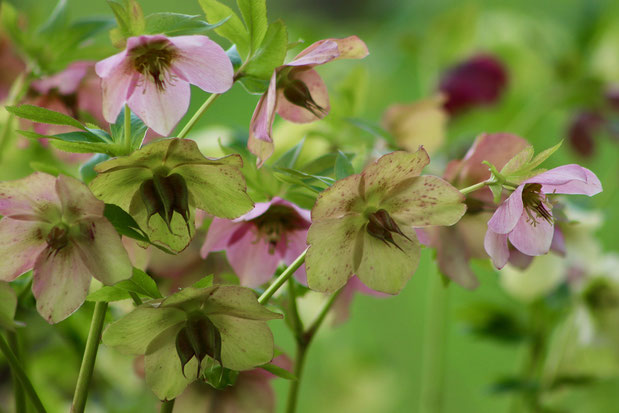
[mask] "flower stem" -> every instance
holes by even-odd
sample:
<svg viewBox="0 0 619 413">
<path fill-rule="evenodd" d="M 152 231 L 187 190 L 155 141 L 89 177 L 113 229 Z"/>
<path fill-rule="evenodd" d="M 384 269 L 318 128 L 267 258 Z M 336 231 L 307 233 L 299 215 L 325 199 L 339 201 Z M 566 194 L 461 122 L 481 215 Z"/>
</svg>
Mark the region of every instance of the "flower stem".
<svg viewBox="0 0 619 413">
<path fill-rule="evenodd" d="M 19 380 L 23 389 L 26 393 L 35 409 L 39 413 L 47 413 L 35 390 L 24 371 L 21 365 L 2 335 L 0 335 L 0 349 L 10 366 L 13 373 Z"/>
<path fill-rule="evenodd" d="M 131 143 L 131 110 L 127 104 L 125 104 L 124 117 L 124 140 L 123 145 L 129 154 L 130 153 Z"/>
<path fill-rule="evenodd" d="M 179 138 L 185 138 L 189 131 L 194 127 L 197 122 L 206 111 L 219 96 L 222 95 L 214 93 L 209 96 L 209 97 L 192 117 L 177 136 Z"/>
<path fill-rule="evenodd" d="M 12 380 L 14 392 L 15 412 L 26 412 L 27 409 L 24 390 L 22 385 L 17 375 L 12 371 Z M 7 339 L 10 346 L 13 350 L 15 357 L 19 362 L 21 358 L 21 354 L 19 341 L 18 336 L 16 331 L 7 331 Z"/>
<path fill-rule="evenodd" d="M 134 292 L 130 291 L 129 293 L 135 305 L 135 306 L 139 306 L 143 304 L 143 303 L 139 296 Z"/>
<path fill-rule="evenodd" d="M 172 413 L 174 407 L 175 401 L 175 399 L 171 399 L 173 400 L 163 401 L 161 405 L 160 413 Z"/>
<path fill-rule="evenodd" d="M 294 369 L 294 373 L 296 380 L 291 380 L 288 395 L 286 413 L 294 413 L 296 410 L 298 395 L 301 379 L 302 374 L 309 343 L 305 343 L 297 342 L 296 351 L 296 355 Z"/>
<path fill-rule="evenodd" d="M 461 193 L 465 195 L 475 191 L 482 188 L 487 185 L 494 182 L 490 181 L 483 181 L 468 187 L 461 189 L 460 190 Z"/>
<path fill-rule="evenodd" d="M 423 357 L 420 404 L 419 412 L 426 413 L 441 413 L 443 397 L 445 390 L 443 386 L 444 378 L 445 344 L 447 340 L 448 306 L 448 290 L 438 273 L 429 280 L 429 292 L 426 311 L 424 334 Z"/>
<path fill-rule="evenodd" d="M 83 413 L 88 395 L 89 386 L 92 376 L 98 348 L 108 304 L 108 302 L 96 302 L 82 362 L 79 373 L 72 406 L 71 413 Z"/>
<path fill-rule="evenodd" d="M 304 262 L 306 257 L 307 249 L 298 256 L 290 266 L 283 271 L 280 275 L 264 292 L 258 299 L 259 304 L 265 304 L 274 294 L 294 273 Z"/>
</svg>

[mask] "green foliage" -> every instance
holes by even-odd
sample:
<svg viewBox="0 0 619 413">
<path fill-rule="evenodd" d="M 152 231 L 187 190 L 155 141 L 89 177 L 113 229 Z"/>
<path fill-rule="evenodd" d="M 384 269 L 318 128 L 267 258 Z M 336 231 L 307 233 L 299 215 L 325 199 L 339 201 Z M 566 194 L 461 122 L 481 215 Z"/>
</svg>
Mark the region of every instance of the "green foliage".
<svg viewBox="0 0 619 413">
<path fill-rule="evenodd" d="M 351 163 L 348 157 L 342 152 L 338 150 L 338 152 L 335 164 L 335 176 L 337 180 L 343 179 L 355 173 L 354 168 Z"/>
<path fill-rule="evenodd" d="M 126 212 L 121 208 L 112 204 L 106 204 L 105 206 L 104 215 L 120 234 L 143 242 L 149 242 L 149 239 L 136 222 L 131 215 Z"/>
<path fill-rule="evenodd" d="M 36 122 L 50 124 L 71 126 L 79 129 L 86 130 L 86 129 L 81 123 L 69 116 L 58 112 L 37 106 L 26 104 L 16 106 L 7 106 L 6 109 L 11 113 L 19 117 Z"/>
<path fill-rule="evenodd" d="M 232 42 L 236 47 L 241 57 L 246 58 L 250 52 L 249 34 L 243 23 L 236 13 L 227 6 L 215 0 L 198 0 L 205 14 L 208 22 L 212 24 L 219 21 L 226 20 L 223 24 L 215 29 L 216 33 Z"/>
<path fill-rule="evenodd" d="M 14 319 L 17 303 L 17 296 L 12 288 L 9 283 L 0 281 L 0 327 L 9 330 L 13 330 L 15 325 Z"/>
<path fill-rule="evenodd" d="M 135 0 L 107 0 L 108 4 L 114 13 L 118 27 L 110 31 L 110 38 L 115 47 L 123 48 L 127 38 L 139 35 L 144 34 L 146 27 L 146 22 L 140 4 Z"/>
<path fill-rule="evenodd" d="M 87 301 L 104 301 L 109 302 L 122 300 L 131 298 L 130 293 L 134 293 L 147 298 L 152 299 L 163 298 L 154 280 L 146 273 L 136 268 L 133 268 L 133 274 L 131 278 L 120 282 L 112 286 L 105 286 L 87 296 Z"/>
<path fill-rule="evenodd" d="M 270 363 L 259 367 L 277 376 L 286 380 L 290 380 L 293 381 L 297 380 L 297 377 L 293 374 L 289 372 L 289 371 L 274 364 Z"/>
<path fill-rule="evenodd" d="M 214 24 L 209 24 L 203 20 L 197 15 L 190 15 L 175 13 L 161 12 L 148 15 L 145 19 L 146 23 L 145 34 L 164 34 L 170 36 L 192 35 L 205 33 L 218 27 L 225 23 L 226 18 Z"/>
</svg>

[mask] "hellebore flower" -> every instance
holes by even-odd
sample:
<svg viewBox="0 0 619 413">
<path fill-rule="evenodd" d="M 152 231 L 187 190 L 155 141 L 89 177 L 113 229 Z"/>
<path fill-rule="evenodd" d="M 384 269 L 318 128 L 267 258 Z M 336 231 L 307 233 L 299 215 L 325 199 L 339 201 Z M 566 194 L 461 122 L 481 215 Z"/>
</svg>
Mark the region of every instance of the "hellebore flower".
<svg viewBox="0 0 619 413">
<path fill-rule="evenodd" d="M 448 97 L 444 108 L 452 115 L 470 108 L 495 103 L 500 97 L 507 85 L 508 79 L 506 68 L 496 57 L 489 55 L 478 55 L 449 69 L 443 76 L 440 82 L 439 90 Z"/>
<path fill-rule="evenodd" d="M 273 337 L 266 321 L 281 318 L 280 314 L 272 312 L 259 304 L 253 291 L 245 287 L 217 285 L 206 288 L 189 287 L 161 301 L 145 303 L 109 326 L 103 334 L 103 343 L 126 354 L 145 355 L 145 369 L 146 381 L 158 398 L 168 400 L 180 395 L 187 385 L 200 377 L 207 365 L 214 363 L 232 370 L 243 371 L 270 362 L 273 357 Z"/>
<path fill-rule="evenodd" d="M 245 180 L 240 170 L 242 160 L 239 155 L 231 155 L 217 159 L 206 158 L 201 153 L 193 140 L 172 138 L 155 141 L 128 156 L 114 158 L 95 166 L 98 176 L 89 184 L 95 196 L 108 203 L 117 205 L 130 214 L 147 234 L 152 242 L 162 243 L 177 252 L 183 250 L 189 243 L 195 232 L 195 209 L 199 208 L 213 215 L 226 218 L 236 218 L 252 208 L 253 203 L 246 192 Z"/>
<path fill-rule="evenodd" d="M 0 33 L 0 102 L 4 101 L 9 95 L 13 82 L 17 79 L 20 74 L 24 72 L 26 68 L 26 64 L 19 56 L 9 38 L 4 33 Z"/>
<path fill-rule="evenodd" d="M 2 261 L 0 268 L 0 280 L 11 281 L 29 269 L 33 269 L 33 285 L 32 290 L 37 302 L 37 311 L 50 323 L 56 323 L 63 320 L 81 306 L 88 292 L 92 276 L 108 286 L 132 276 L 132 267 L 119 235 L 103 215 L 104 203 L 96 199 L 84 184 L 73 178 L 61 175 L 57 178 L 38 172 L 20 180 L 0 183 L 0 214 L 4 216 L 0 222 L 0 254 Z"/>
<path fill-rule="evenodd" d="M 233 70 L 232 65 L 225 52 L 219 45 L 205 36 L 197 35 L 174 37 L 170 38 L 163 35 L 144 35 L 129 38 L 124 51 L 97 63 L 95 72 L 102 78 L 103 98 L 103 114 L 108 123 L 114 123 L 125 102 L 146 125 L 161 135 L 167 136 L 181 119 L 188 109 L 190 98 L 190 83 L 208 92 L 215 93 L 223 93 L 233 85 Z"/>
<path fill-rule="evenodd" d="M 602 191 L 602 187 L 598 178 L 591 171 L 576 164 L 571 164 L 555 168 L 523 181 L 509 197 L 501 204 L 488 222 L 488 230 L 485 237 L 484 245 L 495 266 L 500 269 L 507 263 L 510 255 L 508 245 L 508 239 L 515 248 L 526 255 L 533 256 L 543 255 L 549 251 L 554 235 L 554 221 L 552 213 L 552 205 L 547 196 L 551 194 L 579 194 L 592 196 Z"/>
<path fill-rule="evenodd" d="M 248 147 L 251 152 L 257 156 L 259 167 L 273 154 L 272 126 L 276 112 L 285 119 L 297 123 L 308 123 L 324 118 L 330 111 L 327 87 L 313 67 L 339 59 L 361 59 L 368 55 L 368 48 L 356 35 L 341 39 L 327 39 L 319 41 L 311 45 L 298 54 L 290 63 L 278 67 L 273 73 L 267 90 L 260 99 L 253 114 L 250 124 Z"/>
<path fill-rule="evenodd" d="M 310 226 L 310 212 L 299 208 L 293 204 L 277 197 L 268 202 L 257 203 L 252 211 L 233 221 L 215 218 L 210 225 L 205 242 L 201 250 L 202 257 L 206 258 L 210 251 L 226 250 L 228 261 L 238 276 L 242 285 L 250 287 L 256 287 L 268 281 L 273 275 L 281 261 L 289 266 L 306 248 L 307 231 Z M 297 278 L 305 284 L 305 277 L 301 269 L 296 272 Z"/>
<path fill-rule="evenodd" d="M 607 121 L 602 114 L 597 111 L 590 110 L 581 112 L 576 114 L 571 121 L 567 132 L 569 145 L 576 153 L 586 158 L 590 158 L 594 154 L 596 146 L 596 136 L 604 127 Z"/>
<path fill-rule="evenodd" d="M 353 175 L 337 182 L 331 187 L 320 194 L 312 211 L 312 224 L 308 233 L 309 248 L 306 259 L 307 282 L 311 289 L 323 292 L 333 292 L 345 285 L 349 278 L 356 274 L 365 285 L 374 290 L 391 294 L 398 293 L 415 271 L 419 261 L 420 247 L 413 227 L 455 224 L 465 212 L 464 197 L 458 190 L 442 179 L 434 176 L 419 176 L 422 170 L 430 161 L 425 149 L 421 148 L 414 153 L 398 152 L 387 154 L 365 168 L 361 174 Z"/>
</svg>

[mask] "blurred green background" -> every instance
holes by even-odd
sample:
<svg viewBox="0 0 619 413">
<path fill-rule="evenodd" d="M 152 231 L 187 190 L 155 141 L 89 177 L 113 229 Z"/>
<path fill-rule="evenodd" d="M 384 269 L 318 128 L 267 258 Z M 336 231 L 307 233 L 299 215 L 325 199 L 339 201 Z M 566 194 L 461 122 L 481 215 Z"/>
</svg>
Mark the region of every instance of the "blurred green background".
<svg viewBox="0 0 619 413">
<path fill-rule="evenodd" d="M 323 38 L 359 35 L 368 45 L 371 54 L 363 61 L 341 62 L 318 69 L 330 88 L 335 89 L 352 70 L 364 71 L 358 86 L 364 98 L 359 117 L 378 123 L 389 103 L 410 102 L 434 94 L 441 74 L 447 68 L 479 52 L 488 52 L 500 57 L 509 69 L 509 86 L 499 105 L 476 109 L 451 121 L 445 151 L 449 157 L 461 156 L 478 133 L 506 131 L 526 137 L 539 151 L 565 138 L 571 117 L 580 109 L 600 106 L 605 88 L 619 80 L 619 2 L 583 0 L 512 1 L 316 0 L 311 1 L 267 0 L 270 21 L 281 17 L 288 26 L 290 42 L 302 38 L 306 45 Z M 425 249 L 419 270 L 400 295 L 386 299 L 356 296 L 348 323 L 321 331 L 309 353 L 299 401 L 299 412 L 378 413 L 417 412 L 422 384 L 423 341 L 428 319 L 429 280 L 438 275 L 431 251 Z M 524 354 L 524 345 L 500 344 L 470 334 L 461 320 L 467 306 L 480 301 L 491 301 L 524 313 L 523 306 L 506 295 L 500 288 L 496 272 L 485 262 L 474 262 L 482 286 L 472 293 L 452 284 L 448 290 L 449 300 L 444 384 L 442 388 L 445 412 L 508 412 L 512 403 L 511 396 L 490 391 L 496 380 L 518 373 Z M 566 145 L 548 161 L 548 167 L 577 162 L 593 170 L 601 178 L 605 192 L 591 199 L 577 198 L 575 203 L 604 212 L 605 224 L 597 233 L 606 251 L 618 251 L 619 203 L 616 186 L 619 177 L 617 137 L 598 136 L 595 156 L 583 160 Z M 200 120 L 202 125 L 223 125 L 245 131 L 258 97 L 249 95 L 237 84 Z M 619 401 L 619 380 L 606 380 L 587 390 L 597 397 L 583 398 L 575 390 L 570 403 L 574 412 L 616 412 Z M 142 0 L 145 14 L 162 10 L 193 14 L 202 14 L 196 0 Z M 139 405 L 115 407 L 113 397 L 99 399 L 106 412 L 152 411 L 154 398 L 137 389 Z M 111 14 L 104 1 L 67 1 L 73 17 Z M 293 352 L 293 341 L 283 322 L 272 322 L 278 345 Z M 278 411 L 283 411 L 288 384 L 280 378 L 274 382 L 278 397 Z M 44 17 L 56 3 L 50 0 L 36 0 L 37 9 Z M 190 114 L 201 104 L 205 95 L 194 89 Z M 75 364 L 69 355 L 67 360 L 46 360 L 61 369 L 64 363 Z M 293 136 L 282 148 L 296 143 L 303 136 Z M 34 381 L 43 381 L 51 377 L 35 373 Z M 434 171 L 439 171 L 445 159 L 437 158 Z M 108 360 L 104 353 L 96 368 Z M 20 175 L 14 170 L 7 175 Z"/>
</svg>

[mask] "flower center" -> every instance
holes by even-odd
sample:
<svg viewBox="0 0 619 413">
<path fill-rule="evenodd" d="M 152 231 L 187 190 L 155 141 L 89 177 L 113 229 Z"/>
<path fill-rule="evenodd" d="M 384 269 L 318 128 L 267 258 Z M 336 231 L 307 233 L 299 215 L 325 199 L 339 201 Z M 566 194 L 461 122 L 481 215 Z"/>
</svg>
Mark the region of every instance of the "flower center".
<svg viewBox="0 0 619 413">
<path fill-rule="evenodd" d="M 158 174 L 154 174 L 153 178 L 148 180 L 144 181 L 140 187 L 140 193 L 147 211 L 147 225 L 153 215 L 158 214 L 166 224 L 172 233 L 171 224 L 174 212 L 177 212 L 186 222 L 188 233 L 191 237 L 190 223 L 189 225 L 190 216 L 188 203 L 189 199 L 187 186 L 183 177 L 179 174 L 175 173 L 168 176 L 163 176 Z"/>
<path fill-rule="evenodd" d="M 56 225 L 51 229 L 46 238 L 46 241 L 49 247 L 56 251 L 61 249 L 65 247 L 68 243 L 69 239 L 69 230 L 66 224 L 61 223 Z"/>
<path fill-rule="evenodd" d="M 542 219 L 552 225 L 553 219 L 552 215 L 549 210 L 551 207 L 546 195 L 541 190 L 541 184 L 533 184 L 525 184 L 522 194 L 523 205 L 529 218 L 528 221 L 535 227 L 538 223 L 538 219 Z"/>
<path fill-rule="evenodd" d="M 403 251 L 402 248 L 397 245 L 393 238 L 392 233 L 396 233 L 410 241 L 411 241 L 400 229 L 395 221 L 390 216 L 387 211 L 383 209 L 380 209 L 368 215 L 368 223 L 365 230 L 372 236 L 383 241 L 386 245 L 391 244 Z"/>
<path fill-rule="evenodd" d="M 308 225 L 298 215 L 294 209 L 284 205 L 272 205 L 266 212 L 250 221 L 255 224 L 258 231 L 259 237 L 263 238 L 269 243 L 269 253 L 273 254 L 276 246 L 286 232 L 302 229 L 307 229 Z"/>
<path fill-rule="evenodd" d="M 128 52 L 130 56 L 135 70 L 154 83 L 159 91 L 163 91 L 168 83 L 169 83 L 175 78 L 170 73 L 170 68 L 174 60 L 178 55 L 176 48 L 168 40 L 159 40 L 135 47 Z"/>
<path fill-rule="evenodd" d="M 298 79 L 293 79 L 291 80 L 283 80 L 278 86 L 282 88 L 284 96 L 289 102 L 295 105 L 306 109 L 319 118 L 323 117 L 327 114 L 326 109 L 317 104 L 311 95 L 310 91 L 306 83 Z"/>
</svg>

